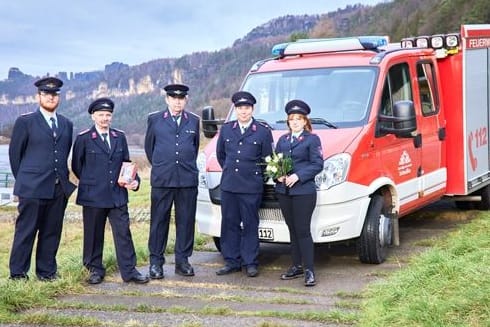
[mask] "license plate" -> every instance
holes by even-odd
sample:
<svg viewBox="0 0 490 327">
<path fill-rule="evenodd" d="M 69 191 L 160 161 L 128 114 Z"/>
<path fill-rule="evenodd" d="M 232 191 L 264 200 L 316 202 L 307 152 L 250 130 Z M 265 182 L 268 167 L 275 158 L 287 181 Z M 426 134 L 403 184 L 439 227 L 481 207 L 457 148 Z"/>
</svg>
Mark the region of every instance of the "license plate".
<svg viewBox="0 0 490 327">
<path fill-rule="evenodd" d="M 259 239 L 264 240 L 274 240 L 274 236 L 273 229 L 271 228 L 259 228 L 258 231 Z"/>
</svg>

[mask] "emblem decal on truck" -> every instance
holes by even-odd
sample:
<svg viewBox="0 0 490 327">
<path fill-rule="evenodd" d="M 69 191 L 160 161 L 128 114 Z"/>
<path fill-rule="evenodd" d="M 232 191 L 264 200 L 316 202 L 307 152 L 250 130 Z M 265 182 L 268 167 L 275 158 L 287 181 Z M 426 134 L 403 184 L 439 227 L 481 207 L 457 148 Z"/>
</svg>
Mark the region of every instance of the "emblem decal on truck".
<svg viewBox="0 0 490 327">
<path fill-rule="evenodd" d="M 412 162 L 410 157 L 407 151 L 403 151 L 400 157 L 398 165 L 399 165 L 398 168 L 399 176 L 401 176 L 406 175 L 411 173 Z"/>
</svg>

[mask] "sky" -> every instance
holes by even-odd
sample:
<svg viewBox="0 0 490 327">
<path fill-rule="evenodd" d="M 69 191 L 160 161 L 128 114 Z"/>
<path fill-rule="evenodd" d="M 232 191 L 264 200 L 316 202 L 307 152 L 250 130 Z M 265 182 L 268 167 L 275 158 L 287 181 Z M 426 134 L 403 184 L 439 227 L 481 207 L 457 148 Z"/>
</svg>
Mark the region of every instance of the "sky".
<svg viewBox="0 0 490 327">
<path fill-rule="evenodd" d="M 7 79 L 10 67 L 16 67 L 26 74 L 37 76 L 53 75 L 59 72 L 86 72 L 104 69 L 105 64 L 120 62 L 133 66 L 156 59 L 177 57 L 199 51 L 213 51 L 231 46 L 235 40 L 243 37 L 254 28 L 265 23 L 274 18 L 286 15 L 319 14 L 335 11 L 339 8 L 359 3 L 373 6 L 382 0 L 287 0 L 275 1 L 253 0 L 240 1 L 232 0 L 187 0 L 178 2 L 161 0 L 75 0 L 67 1 L 45 0 L 13 0 L 0 3 L 0 80 Z"/>
</svg>

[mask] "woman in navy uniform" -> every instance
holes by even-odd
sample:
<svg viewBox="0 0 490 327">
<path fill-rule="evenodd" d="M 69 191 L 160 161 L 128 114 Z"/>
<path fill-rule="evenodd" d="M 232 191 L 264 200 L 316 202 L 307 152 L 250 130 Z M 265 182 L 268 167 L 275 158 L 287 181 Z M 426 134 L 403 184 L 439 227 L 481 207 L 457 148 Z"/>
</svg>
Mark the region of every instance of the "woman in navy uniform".
<svg viewBox="0 0 490 327">
<path fill-rule="evenodd" d="M 232 96 L 238 120 L 230 121 L 222 126 L 217 143 L 217 159 L 223 170 L 221 180 L 221 206 L 222 216 L 220 241 L 221 251 L 226 265 L 217 271 L 216 275 L 224 275 L 239 271 L 245 266 L 247 276 L 254 277 L 258 275 L 258 260 L 259 246 L 258 231 L 259 219 L 258 212 L 262 198 L 264 180 L 262 163 L 265 157 L 271 154 L 273 141 L 270 129 L 256 121 L 252 116 L 256 100 L 250 92 L 239 91 Z"/>
<path fill-rule="evenodd" d="M 305 286 L 314 286 L 316 282 L 314 272 L 314 247 L 310 227 L 312 214 L 316 205 L 317 194 L 314 177 L 323 170 L 323 160 L 321 144 L 319 137 L 311 132 L 312 130 L 311 124 L 307 116 L 310 112 L 310 107 L 304 102 L 300 100 L 292 100 L 286 104 L 287 122 L 290 132 L 280 137 L 277 143 L 276 152 L 292 158 L 293 162 L 293 171 L 286 176 L 279 177 L 276 182 L 276 194 L 284 217 L 290 233 L 292 265 L 285 273 L 281 275 L 281 279 L 288 280 L 304 275 L 305 281 Z"/>
<path fill-rule="evenodd" d="M 77 204 L 82 205 L 84 233 L 83 250 L 83 263 L 90 273 L 87 283 L 92 284 L 98 284 L 102 282 L 105 276 L 105 268 L 103 264 L 103 250 L 105 225 L 108 217 L 111 224 L 118 265 L 122 279 L 126 282 L 132 282 L 140 284 L 149 282 L 149 278 L 141 274 L 136 268 L 136 256 L 130 228 L 130 223 L 128 211 L 128 189 L 135 191 L 138 190 L 140 180 L 138 176 L 131 182 L 123 185 L 118 185 L 118 179 L 122 163 L 130 161 L 127 142 L 124 132 L 110 127 L 114 105 L 113 101 L 108 98 L 99 98 L 91 103 L 88 110 L 94 122 L 94 126 L 78 135 L 73 148 L 72 169 L 79 181 Z"/>
<path fill-rule="evenodd" d="M 11 169 L 15 178 L 14 193 L 19 199 L 18 210 L 19 214 L 16 220 L 13 244 L 10 256 L 10 279 L 27 279 L 34 242 L 37 235 L 36 262 L 36 276 L 43 281 L 50 281 L 58 278 L 56 256 L 59 246 L 62 231 L 63 219 L 68 199 L 76 186 L 69 181 L 69 175 L 67 160 L 72 144 L 73 125 L 71 121 L 56 111 L 60 101 L 60 89 L 64 83 L 55 77 L 48 77 L 36 81 L 34 85 L 39 89 L 36 98 L 40 104 L 37 111 L 20 116 L 15 122 L 9 148 L 9 157 Z"/>
<path fill-rule="evenodd" d="M 165 261 L 164 255 L 167 244 L 171 209 L 174 204 L 175 210 L 176 239 L 175 244 L 175 273 L 182 276 L 194 276 L 194 270 L 188 260 L 193 251 L 195 228 L 195 220 L 197 200 L 198 172 L 196 161 L 200 142 L 199 116 L 184 110 L 187 100 L 188 86 L 181 84 L 170 84 L 165 86 L 167 109 L 149 114 L 145 142 L 145 149 L 146 155 L 151 165 L 151 219 L 148 245 L 150 254 L 150 278 L 155 279 L 164 278 L 163 265 Z"/>
</svg>

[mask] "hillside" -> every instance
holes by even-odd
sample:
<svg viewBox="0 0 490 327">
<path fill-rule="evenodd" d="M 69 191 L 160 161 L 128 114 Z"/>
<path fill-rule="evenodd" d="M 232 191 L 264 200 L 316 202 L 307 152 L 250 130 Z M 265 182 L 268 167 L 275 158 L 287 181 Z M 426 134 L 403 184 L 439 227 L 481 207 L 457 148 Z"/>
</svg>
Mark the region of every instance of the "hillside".
<svg viewBox="0 0 490 327">
<path fill-rule="evenodd" d="M 101 96 L 110 96 L 115 100 L 117 113 L 113 125 L 126 131 L 131 143 L 142 144 L 148 113 L 162 108 L 163 102 L 161 90 L 164 85 L 170 82 L 182 82 L 188 84 L 191 89 L 188 108 L 199 114 L 203 106 L 210 105 L 216 108 L 219 116 L 223 117 L 230 106 L 229 96 L 238 89 L 243 77 L 254 62 L 270 56 L 271 45 L 299 37 L 332 37 L 376 34 L 389 35 L 392 40 L 398 40 L 402 37 L 413 35 L 442 33 L 458 31 L 461 23 L 477 23 L 490 22 L 490 2 L 486 0 L 398 0 L 384 2 L 375 6 L 352 5 L 334 12 L 318 15 L 285 16 L 277 18 L 255 28 L 228 48 L 212 52 L 197 52 L 177 58 L 163 58 L 133 66 L 117 62 L 106 65 L 104 71 L 76 73 L 61 72 L 56 74 L 65 81 L 64 96 L 60 110 L 74 121 L 76 131 L 86 128 L 91 122 L 85 109 L 94 98 Z M 8 79 L 0 82 L 0 135 L 9 136 L 13 122 L 19 114 L 34 110 L 36 106 L 32 84 L 36 77 L 26 75 L 16 68 L 10 68 Z"/>
</svg>

